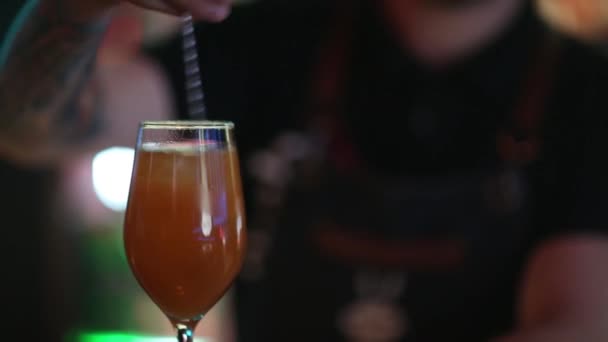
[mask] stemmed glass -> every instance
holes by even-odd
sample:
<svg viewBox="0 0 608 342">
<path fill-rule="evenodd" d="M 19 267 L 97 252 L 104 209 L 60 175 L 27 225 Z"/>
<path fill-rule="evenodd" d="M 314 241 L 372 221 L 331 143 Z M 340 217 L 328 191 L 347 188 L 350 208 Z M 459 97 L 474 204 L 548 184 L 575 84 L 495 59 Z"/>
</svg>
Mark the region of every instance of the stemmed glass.
<svg viewBox="0 0 608 342">
<path fill-rule="evenodd" d="M 124 225 L 124 242 L 129 265 L 137 281 L 149 296 L 168 318 L 176 330 L 178 341 L 192 341 L 194 328 L 207 312 L 215 305 L 228 289 L 241 268 L 246 246 L 246 233 L 244 208 L 238 158 L 233 134 L 234 124 L 227 122 L 197 121 L 150 121 L 141 123 L 138 131 L 135 158 Z"/>
</svg>

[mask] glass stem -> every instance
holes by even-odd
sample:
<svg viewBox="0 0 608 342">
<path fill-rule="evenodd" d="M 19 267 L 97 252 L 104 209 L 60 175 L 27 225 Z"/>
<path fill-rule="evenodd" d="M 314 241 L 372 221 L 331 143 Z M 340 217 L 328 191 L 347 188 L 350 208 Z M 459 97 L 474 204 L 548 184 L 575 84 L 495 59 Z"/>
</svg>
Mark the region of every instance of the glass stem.
<svg viewBox="0 0 608 342">
<path fill-rule="evenodd" d="M 178 342 L 193 342 L 193 334 L 191 329 L 185 326 L 178 326 L 177 329 L 177 338 Z"/>
</svg>

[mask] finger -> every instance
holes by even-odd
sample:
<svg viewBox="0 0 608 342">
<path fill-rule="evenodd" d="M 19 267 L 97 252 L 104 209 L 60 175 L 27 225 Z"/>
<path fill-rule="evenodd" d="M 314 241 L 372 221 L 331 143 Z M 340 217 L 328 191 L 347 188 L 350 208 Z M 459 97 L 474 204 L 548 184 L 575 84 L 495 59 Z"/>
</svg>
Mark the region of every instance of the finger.
<svg viewBox="0 0 608 342">
<path fill-rule="evenodd" d="M 231 1 L 223 0 L 181 0 L 184 6 L 192 15 L 196 19 L 204 20 L 214 22 L 218 22 L 223 20 L 227 18 L 230 13 L 231 5 L 230 7 Z"/>
<path fill-rule="evenodd" d="M 131 0 L 131 2 L 141 7 L 152 10 L 163 12 L 169 14 L 176 15 L 180 15 L 183 11 L 175 7 L 164 1 L 160 0 Z"/>
</svg>

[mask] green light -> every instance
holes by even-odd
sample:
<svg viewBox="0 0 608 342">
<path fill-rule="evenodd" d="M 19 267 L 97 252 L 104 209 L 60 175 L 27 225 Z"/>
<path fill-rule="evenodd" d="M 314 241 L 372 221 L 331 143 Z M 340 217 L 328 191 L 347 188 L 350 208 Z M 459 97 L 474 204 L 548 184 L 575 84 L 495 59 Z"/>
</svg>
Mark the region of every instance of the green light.
<svg viewBox="0 0 608 342">
<path fill-rule="evenodd" d="M 160 337 L 146 336 L 124 333 L 87 333 L 85 334 L 81 334 L 78 339 L 78 342 L 176 342 L 176 337 Z M 195 338 L 195 342 L 210 342 L 209 340 L 202 338 Z"/>
</svg>

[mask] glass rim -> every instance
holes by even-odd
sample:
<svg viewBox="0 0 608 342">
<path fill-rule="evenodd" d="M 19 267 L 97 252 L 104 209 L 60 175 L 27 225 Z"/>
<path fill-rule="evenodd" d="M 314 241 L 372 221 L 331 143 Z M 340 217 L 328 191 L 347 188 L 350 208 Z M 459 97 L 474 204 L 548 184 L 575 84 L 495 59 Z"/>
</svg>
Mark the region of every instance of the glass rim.
<svg viewBox="0 0 608 342">
<path fill-rule="evenodd" d="M 140 129 L 167 129 L 181 130 L 189 129 L 187 130 L 198 129 L 234 129 L 234 123 L 230 121 L 201 120 L 200 120 L 148 120 L 140 122 Z"/>
</svg>

